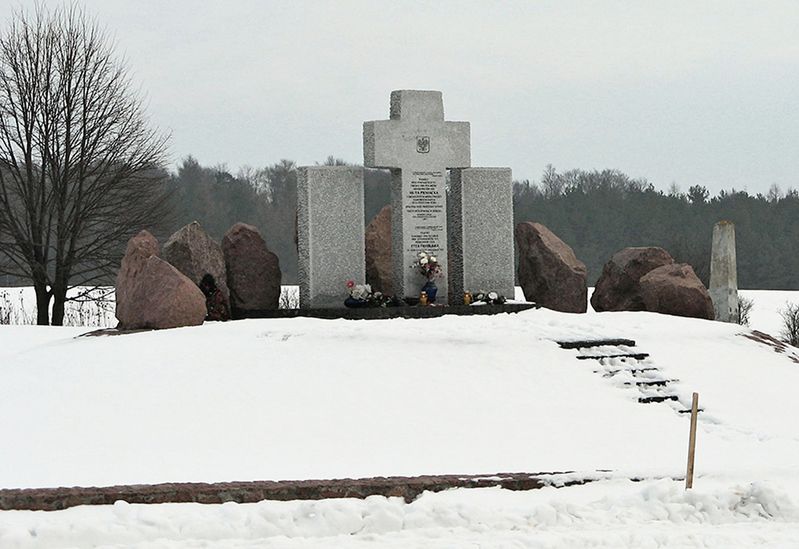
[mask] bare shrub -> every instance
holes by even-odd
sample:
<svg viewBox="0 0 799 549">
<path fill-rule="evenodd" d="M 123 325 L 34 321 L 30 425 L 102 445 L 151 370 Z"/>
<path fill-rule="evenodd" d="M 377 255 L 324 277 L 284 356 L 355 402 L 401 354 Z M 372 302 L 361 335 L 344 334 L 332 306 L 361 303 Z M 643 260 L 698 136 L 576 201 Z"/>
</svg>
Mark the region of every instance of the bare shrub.
<svg viewBox="0 0 799 549">
<path fill-rule="evenodd" d="M 19 290 L 17 301 L 13 296 L 13 289 L 5 289 L 0 292 L 0 325 L 10 325 L 31 324 L 35 318 L 33 313 L 25 309 L 24 294 L 23 290 Z"/>
<path fill-rule="evenodd" d="M 735 321 L 738 324 L 746 326 L 749 326 L 750 322 L 750 315 L 754 305 L 754 300 L 739 295 L 738 302 L 738 312 Z"/>
<path fill-rule="evenodd" d="M 780 310 L 780 316 L 782 317 L 783 323 L 781 334 L 782 340 L 787 343 L 794 346 L 799 346 L 799 304 L 795 303 L 787 302 L 784 308 Z"/>
<path fill-rule="evenodd" d="M 9 292 L 3 291 L 0 294 L 0 325 L 10 325 L 12 316 L 13 309 L 11 303 L 8 293 Z"/>
</svg>

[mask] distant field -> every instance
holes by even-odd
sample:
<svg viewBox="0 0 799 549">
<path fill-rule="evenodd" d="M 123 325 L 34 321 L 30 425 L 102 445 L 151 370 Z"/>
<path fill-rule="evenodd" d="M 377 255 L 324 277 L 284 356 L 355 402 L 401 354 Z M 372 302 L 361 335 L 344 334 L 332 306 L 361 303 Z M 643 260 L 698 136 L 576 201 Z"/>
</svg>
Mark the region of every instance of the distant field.
<svg viewBox="0 0 799 549">
<path fill-rule="evenodd" d="M 65 321 L 65 326 L 108 327 L 114 327 L 117 323 L 115 315 L 115 296 L 112 287 L 104 287 L 93 289 L 77 287 L 70 291 L 69 296 L 80 296 L 87 293 L 95 299 L 91 300 L 82 299 L 75 301 L 69 301 L 66 306 Z M 35 295 L 32 287 L 0 287 L 0 325 L 21 325 L 36 324 L 36 304 Z M 298 286 L 283 286 L 280 302 L 281 308 L 289 308 L 296 307 L 299 299 Z"/>
<path fill-rule="evenodd" d="M 67 294 L 79 299 L 75 301 L 68 301 L 65 307 L 65 326 L 110 327 L 116 325 L 114 296 L 112 287 L 104 287 L 93 289 L 76 287 Z M 33 287 L 6 287 L 0 289 L 0 324 L 23 325 L 36 323 L 36 301 Z"/>
</svg>

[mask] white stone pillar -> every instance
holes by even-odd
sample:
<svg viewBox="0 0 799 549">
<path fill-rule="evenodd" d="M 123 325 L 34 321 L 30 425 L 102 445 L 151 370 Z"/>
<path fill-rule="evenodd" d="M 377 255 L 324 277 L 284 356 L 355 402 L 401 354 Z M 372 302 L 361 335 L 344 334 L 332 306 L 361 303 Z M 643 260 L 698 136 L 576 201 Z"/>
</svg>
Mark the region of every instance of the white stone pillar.
<svg viewBox="0 0 799 549">
<path fill-rule="evenodd" d="M 363 176 L 363 167 L 342 167 L 317 166 L 298 168 L 298 239 L 300 308 L 343 308 L 348 292 L 345 284 L 351 279 L 358 284 L 364 283 L 365 275 Z"/>
<path fill-rule="evenodd" d="M 729 221 L 720 221 L 714 227 L 712 245 L 710 293 L 714 308 L 716 320 L 727 322 L 737 322 L 739 313 L 735 235 L 735 228 L 733 223 Z"/>
<path fill-rule="evenodd" d="M 451 170 L 449 209 L 450 285 L 450 305 L 463 304 L 463 293 L 468 290 L 475 294 L 480 291 L 495 291 L 509 299 L 514 299 L 514 233 L 513 220 L 512 177 L 510 168 L 469 168 Z"/>
</svg>

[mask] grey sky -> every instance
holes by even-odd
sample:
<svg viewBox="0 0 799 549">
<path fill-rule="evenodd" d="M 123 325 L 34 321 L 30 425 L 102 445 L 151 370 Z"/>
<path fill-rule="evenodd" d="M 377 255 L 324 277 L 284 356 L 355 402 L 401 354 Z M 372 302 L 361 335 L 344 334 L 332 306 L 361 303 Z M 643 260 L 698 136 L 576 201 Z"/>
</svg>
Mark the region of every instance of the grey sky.
<svg viewBox="0 0 799 549">
<path fill-rule="evenodd" d="M 243 164 L 262 166 L 286 157 L 308 165 L 331 154 L 362 163 L 361 122 L 387 118 L 389 91 L 403 88 L 442 89 L 447 120 L 471 120 L 473 166 L 512 166 L 515 178 L 538 178 L 548 162 L 560 169 L 618 168 L 633 176 L 644 176 L 664 190 L 674 181 L 684 189 L 699 183 L 715 191 L 729 187 L 765 192 L 772 183 L 799 188 L 799 1 L 537 2 L 348 1 L 304 2 L 161 0 L 84 0 L 82 4 L 112 31 L 147 95 L 153 123 L 172 132 L 173 161 L 192 153 L 204 164 L 226 163 L 232 170 Z M 0 0 L 0 14 L 5 20 L 18 1 Z"/>
</svg>

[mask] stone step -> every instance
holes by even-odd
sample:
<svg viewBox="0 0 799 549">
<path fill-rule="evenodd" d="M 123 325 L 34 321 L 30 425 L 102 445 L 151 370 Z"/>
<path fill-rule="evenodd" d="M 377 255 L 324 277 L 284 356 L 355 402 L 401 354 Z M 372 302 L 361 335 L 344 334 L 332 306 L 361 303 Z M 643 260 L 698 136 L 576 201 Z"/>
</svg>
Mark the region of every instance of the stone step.
<svg viewBox="0 0 799 549">
<path fill-rule="evenodd" d="M 639 373 L 635 373 L 630 370 L 617 370 L 612 373 L 604 373 L 602 377 L 611 379 L 619 376 L 624 377 L 628 374 L 634 381 L 645 383 L 659 381 L 679 381 L 675 379 L 670 379 L 662 376 L 660 371 L 655 368 L 650 371 Z"/>
<path fill-rule="evenodd" d="M 679 380 L 673 379 L 658 379 L 660 380 L 641 381 L 635 382 L 634 385 L 641 387 L 664 387 L 668 384 Z M 624 385 L 633 385 L 633 382 L 625 382 Z"/>
<path fill-rule="evenodd" d="M 650 403 L 658 403 L 668 401 L 678 401 L 679 397 L 676 395 L 664 395 L 660 396 L 654 396 L 640 397 L 638 400 L 639 403 L 647 404 Z"/>
<path fill-rule="evenodd" d="M 621 372 L 630 372 L 634 377 L 639 373 L 644 372 L 655 371 L 659 371 L 659 369 L 655 367 L 645 367 L 643 368 L 622 368 L 614 370 L 603 372 L 603 377 L 611 377 Z M 594 370 L 594 373 L 600 373 L 600 370 Z"/>
<path fill-rule="evenodd" d="M 612 359 L 619 359 L 630 358 L 636 360 L 642 360 L 651 356 L 647 353 L 618 353 L 620 354 L 604 355 L 580 355 L 576 357 L 579 360 L 586 360 L 591 359 L 595 360 Z"/>
<path fill-rule="evenodd" d="M 636 344 L 634 340 L 618 338 L 616 339 L 581 340 L 571 341 L 559 341 L 557 342 L 560 347 L 564 349 L 584 349 L 603 346 L 619 346 L 621 345 L 629 347 L 634 347 Z"/>
</svg>

